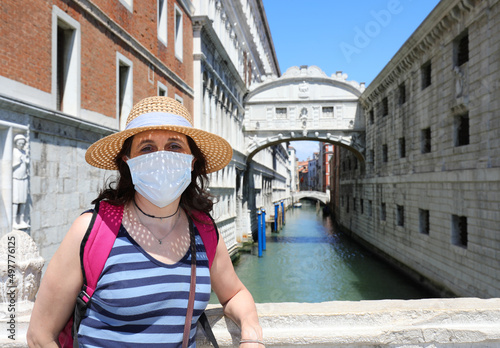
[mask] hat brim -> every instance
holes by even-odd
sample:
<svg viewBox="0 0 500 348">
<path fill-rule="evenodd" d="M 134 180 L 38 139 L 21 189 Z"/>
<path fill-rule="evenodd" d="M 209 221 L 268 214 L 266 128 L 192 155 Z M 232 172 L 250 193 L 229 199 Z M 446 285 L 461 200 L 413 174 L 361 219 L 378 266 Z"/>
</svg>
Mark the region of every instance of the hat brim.
<svg viewBox="0 0 500 348">
<path fill-rule="evenodd" d="M 85 156 L 86 162 L 95 167 L 110 170 L 117 170 L 115 159 L 117 155 L 121 150 L 126 139 L 136 134 L 150 130 L 168 130 L 177 132 L 183 134 L 192 138 L 206 159 L 206 172 L 211 173 L 221 169 L 228 165 L 232 158 L 232 147 L 224 138 L 209 132 L 195 128 L 181 126 L 165 125 L 157 125 L 155 126 L 149 126 L 133 128 L 115 133 L 98 140 L 87 149 Z"/>
</svg>

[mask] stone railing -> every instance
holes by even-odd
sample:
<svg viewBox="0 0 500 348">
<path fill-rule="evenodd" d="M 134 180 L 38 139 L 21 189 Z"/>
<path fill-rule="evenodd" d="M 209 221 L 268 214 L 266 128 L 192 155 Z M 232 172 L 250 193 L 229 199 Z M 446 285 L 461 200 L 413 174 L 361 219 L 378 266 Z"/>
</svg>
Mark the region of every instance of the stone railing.
<svg viewBox="0 0 500 348">
<path fill-rule="evenodd" d="M 399 300 L 309 303 L 273 303 L 257 305 L 261 324 L 263 328 L 266 347 L 412 347 L 500 347 L 500 299 L 457 298 L 449 299 Z M 238 347 L 239 330 L 232 321 L 222 316 L 222 310 L 220 306 L 211 305 L 207 311 L 220 347 Z M 199 329 L 197 347 L 210 347 Z"/>
</svg>

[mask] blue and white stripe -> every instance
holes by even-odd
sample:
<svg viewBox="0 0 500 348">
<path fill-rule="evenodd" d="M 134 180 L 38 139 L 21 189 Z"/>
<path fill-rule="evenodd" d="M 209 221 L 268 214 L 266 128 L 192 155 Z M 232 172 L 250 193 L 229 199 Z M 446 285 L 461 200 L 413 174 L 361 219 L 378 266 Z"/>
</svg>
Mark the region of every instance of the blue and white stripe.
<svg viewBox="0 0 500 348">
<path fill-rule="evenodd" d="M 145 252 L 130 236 L 122 226 L 109 256 L 86 314 L 81 323 L 78 336 L 79 347 L 177 347 L 181 346 L 189 294 L 191 263 L 191 250 L 177 263 L 172 265 L 163 264 Z M 191 327 L 190 347 L 195 347 L 196 323 L 209 301 L 211 289 L 207 255 L 201 238 L 195 226 L 197 254 L 196 290 L 193 319 Z"/>
</svg>

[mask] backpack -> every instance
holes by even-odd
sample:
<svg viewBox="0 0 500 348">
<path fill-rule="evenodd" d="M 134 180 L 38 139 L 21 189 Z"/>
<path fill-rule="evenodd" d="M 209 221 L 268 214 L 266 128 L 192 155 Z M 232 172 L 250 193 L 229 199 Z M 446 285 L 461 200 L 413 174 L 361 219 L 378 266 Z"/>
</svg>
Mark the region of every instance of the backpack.
<svg viewBox="0 0 500 348">
<path fill-rule="evenodd" d="M 80 323 L 82 318 L 85 313 L 95 289 L 99 278 L 111 250 L 120 228 L 123 215 L 124 207 L 111 205 L 105 201 L 96 203 L 91 221 L 82 241 L 80 249 L 80 259 L 83 277 L 83 284 L 82 289 L 77 298 L 74 313 L 60 334 L 58 338 L 60 345 L 64 348 L 77 347 L 77 340 L 73 338 L 77 336 Z M 211 268 L 215 254 L 219 236 L 214 222 L 210 215 L 196 211 L 192 211 L 191 215 L 205 247 L 209 263 L 209 268 Z M 218 347 L 215 337 L 212 331 L 205 312 L 198 319 L 208 338 L 216 348 Z"/>
</svg>

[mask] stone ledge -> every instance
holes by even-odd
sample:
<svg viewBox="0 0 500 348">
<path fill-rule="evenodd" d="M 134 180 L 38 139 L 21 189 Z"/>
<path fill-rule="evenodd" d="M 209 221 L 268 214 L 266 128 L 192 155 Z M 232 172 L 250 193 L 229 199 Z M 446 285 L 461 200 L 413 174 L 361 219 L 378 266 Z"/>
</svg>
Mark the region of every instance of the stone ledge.
<svg viewBox="0 0 500 348">
<path fill-rule="evenodd" d="M 267 347 L 415 347 L 500 347 L 500 299 L 455 298 L 451 299 L 398 300 L 346 302 L 302 303 L 270 303 L 257 305 Z M 233 322 L 223 317 L 221 306 L 210 305 L 207 312 L 216 337 L 221 347 L 236 347 L 239 340 L 239 330 Z M 197 347 L 210 347 L 199 329 Z"/>
</svg>

